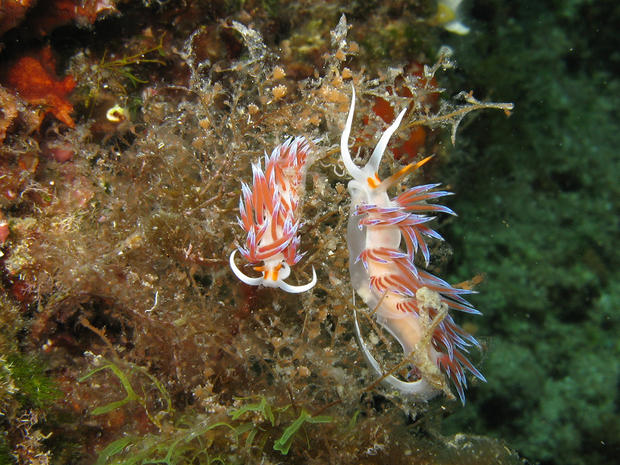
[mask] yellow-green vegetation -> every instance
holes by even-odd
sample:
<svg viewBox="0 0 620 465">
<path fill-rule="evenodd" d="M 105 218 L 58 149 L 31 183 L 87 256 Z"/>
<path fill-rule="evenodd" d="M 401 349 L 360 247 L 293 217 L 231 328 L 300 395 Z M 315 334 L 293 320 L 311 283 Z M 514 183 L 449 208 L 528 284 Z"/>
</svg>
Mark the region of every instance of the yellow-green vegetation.
<svg viewBox="0 0 620 465">
<path fill-rule="evenodd" d="M 0 357 L 0 379 L 2 384 L 6 389 L 5 393 L 13 396 L 18 401 L 22 408 L 36 408 L 40 409 L 48 407 L 59 397 L 61 393 L 55 384 L 45 373 L 46 365 L 40 360 L 32 356 L 26 356 L 15 354 L 11 354 L 5 357 Z"/>
<path fill-rule="evenodd" d="M 272 406 L 264 396 L 234 399 L 236 407 L 231 408 L 224 414 L 209 415 L 201 414 L 191 415 L 180 415 L 172 408 L 169 394 L 162 384 L 142 367 L 131 365 L 121 368 L 120 363 L 97 359 L 99 366 L 80 378 L 79 382 L 85 382 L 101 370 L 110 370 L 117 378 L 126 394 L 126 398 L 93 408 L 91 415 L 104 415 L 135 401 L 142 407 L 151 423 L 157 427 L 158 432 L 142 436 L 130 435 L 111 442 L 99 453 L 97 464 L 165 463 L 170 464 L 193 463 L 228 463 L 229 448 L 233 442 L 241 449 L 241 455 L 248 458 L 260 456 L 264 447 L 271 446 L 283 455 L 287 455 L 294 441 L 308 442 L 308 425 L 335 422 L 332 417 L 324 415 L 313 415 L 304 408 L 298 408 L 291 403 L 281 406 Z M 145 393 L 148 388 L 139 377 L 146 377 L 158 394 L 154 400 Z M 151 403 L 163 405 L 163 409 L 155 413 L 149 411 Z M 144 395 L 136 394 L 138 388 Z M 350 421 L 346 426 L 351 427 Z"/>
<path fill-rule="evenodd" d="M 148 77 L 148 71 L 154 65 L 162 66 L 166 64 L 163 44 L 165 32 L 157 39 L 150 37 L 138 37 L 135 41 L 126 43 L 125 47 L 130 50 L 119 57 L 111 56 L 107 48 L 97 64 L 91 65 L 88 75 L 88 79 L 80 82 L 78 91 L 84 95 L 82 102 L 89 109 L 100 100 L 102 93 L 123 96 L 129 95 L 130 90 L 149 83 Z M 90 58 L 83 55 L 77 55 L 74 59 L 73 67 L 89 66 Z"/>
<path fill-rule="evenodd" d="M 45 417 L 45 411 L 49 410 L 60 398 L 61 393 L 56 384 L 45 373 L 45 365 L 34 357 L 13 353 L 8 355 L 0 355 L 0 464 L 11 464 L 15 458 L 20 463 L 44 463 L 49 458 L 50 454 L 43 442 L 50 436 L 40 430 Z"/>
<path fill-rule="evenodd" d="M 149 80 L 142 79 L 137 76 L 133 68 L 145 64 L 154 64 L 165 65 L 163 49 L 162 43 L 164 39 L 163 35 L 159 39 L 157 45 L 127 56 L 116 59 L 108 60 L 105 52 L 94 72 L 101 72 L 105 70 L 115 73 L 127 79 L 129 83 L 135 87 L 139 84 L 146 84 Z M 161 58 L 155 58 L 158 54 Z"/>
<path fill-rule="evenodd" d="M 92 412 L 93 415 L 99 415 L 107 413 L 121 407 L 130 402 L 135 401 L 143 407 L 150 421 L 159 428 L 161 429 L 161 422 L 158 417 L 172 412 L 171 400 L 164 386 L 154 377 L 147 372 L 144 368 L 131 365 L 128 367 L 129 371 L 128 375 L 115 364 L 111 362 L 103 362 L 103 365 L 93 370 L 79 379 L 78 381 L 82 382 L 101 370 L 109 369 L 117 377 L 126 393 L 126 397 L 124 399 L 95 408 Z M 128 376 L 138 374 L 147 377 L 150 382 L 156 387 L 165 405 L 165 409 L 159 412 L 158 416 L 153 416 L 149 411 L 145 399 L 137 394 L 134 390 Z"/>
</svg>

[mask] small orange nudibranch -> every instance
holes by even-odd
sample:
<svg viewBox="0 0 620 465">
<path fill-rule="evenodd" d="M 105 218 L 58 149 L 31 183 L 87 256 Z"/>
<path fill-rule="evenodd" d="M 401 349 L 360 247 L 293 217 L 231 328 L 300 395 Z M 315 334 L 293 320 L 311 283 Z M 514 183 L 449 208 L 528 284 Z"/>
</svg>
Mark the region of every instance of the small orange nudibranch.
<svg viewBox="0 0 620 465">
<path fill-rule="evenodd" d="M 266 287 L 276 287 L 291 293 L 300 293 L 311 289 L 318 280 L 313 266 L 313 279 L 305 285 L 292 285 L 283 281 L 290 275 L 292 266 L 298 262 L 305 254 L 297 252 L 301 240 L 297 234 L 302 222 L 297 217 L 301 192 L 305 175 L 305 169 L 310 148 L 308 141 L 302 137 L 290 138 L 275 148 L 269 157 L 265 152 L 264 165 L 264 172 L 259 163 L 252 165 L 253 177 L 252 187 L 242 182 L 242 193 L 239 203 L 240 216 L 237 221 L 247 234 L 245 246 L 233 251 L 229 258 L 230 267 L 235 275 L 243 282 L 249 285 L 262 285 Z M 236 266 L 234 259 L 237 251 L 252 265 L 254 270 L 262 273 L 262 276 L 252 277 L 245 274 Z"/>
</svg>

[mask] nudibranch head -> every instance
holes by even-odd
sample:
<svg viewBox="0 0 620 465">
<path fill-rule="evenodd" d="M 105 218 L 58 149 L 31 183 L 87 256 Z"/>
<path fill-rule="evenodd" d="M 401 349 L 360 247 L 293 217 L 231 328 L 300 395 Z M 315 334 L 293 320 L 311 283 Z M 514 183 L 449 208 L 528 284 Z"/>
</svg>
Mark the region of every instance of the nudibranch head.
<svg viewBox="0 0 620 465">
<path fill-rule="evenodd" d="M 352 98 L 349 113 L 341 137 L 340 146 L 342 159 L 346 169 L 356 183 L 357 183 L 364 189 L 375 189 L 380 187 L 382 183 L 378 176 L 378 171 L 381 160 L 391 137 L 398 128 L 406 112 L 406 108 L 401 111 L 393 123 L 386 130 L 382 135 L 369 160 L 365 166 L 361 168 L 354 163 L 351 157 L 348 146 L 348 140 L 350 135 L 355 107 L 355 89 L 352 84 Z"/>
<path fill-rule="evenodd" d="M 311 281 L 304 285 L 292 285 L 283 281 L 290 276 L 290 266 L 285 262 L 270 267 L 264 266 L 260 266 L 254 267 L 254 270 L 264 273 L 258 277 L 251 277 L 244 274 L 236 265 L 234 260 L 237 250 L 234 250 L 229 257 L 229 263 L 233 272 L 240 280 L 246 284 L 256 286 L 261 285 L 265 287 L 279 288 L 290 293 L 302 293 L 313 288 L 317 281 L 316 273 L 314 267 L 312 267 L 313 276 Z"/>
</svg>

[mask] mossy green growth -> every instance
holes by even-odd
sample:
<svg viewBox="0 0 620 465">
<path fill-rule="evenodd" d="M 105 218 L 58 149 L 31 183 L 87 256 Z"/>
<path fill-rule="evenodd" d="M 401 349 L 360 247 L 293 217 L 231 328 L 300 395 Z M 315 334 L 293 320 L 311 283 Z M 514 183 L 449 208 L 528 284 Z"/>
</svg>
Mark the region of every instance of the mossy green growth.
<svg viewBox="0 0 620 465">
<path fill-rule="evenodd" d="M 155 463 L 171 465 L 175 464 L 192 463 L 210 464 L 217 463 L 226 463 L 220 456 L 211 456 L 209 452 L 210 442 L 204 437 L 208 432 L 217 428 L 228 428 L 234 432 L 234 427 L 224 422 L 218 422 L 204 425 L 202 417 L 200 422 L 188 428 L 178 428 L 167 434 L 152 434 L 141 437 L 129 436 L 121 438 L 111 443 L 100 452 L 96 465 L 114 464 L 119 465 L 131 465 L 139 463 Z"/>
<path fill-rule="evenodd" d="M 209 416 L 198 414 L 191 417 L 182 417 L 173 425 L 168 425 L 160 433 L 141 436 L 126 436 L 110 443 L 99 453 L 97 465 L 113 464 L 120 465 L 129 465 L 139 463 L 164 463 L 169 465 L 187 463 L 228 463 L 225 459 L 227 449 L 233 450 L 240 446 L 246 450 L 247 456 L 251 456 L 251 449 L 255 447 L 262 451 L 267 441 L 280 434 L 273 442 L 273 449 L 283 455 L 288 454 L 301 429 L 306 425 L 333 422 L 333 418 L 325 415 L 312 415 L 305 409 L 283 430 L 275 426 L 281 421 L 285 421 L 288 417 L 280 417 L 280 413 L 291 410 L 291 405 L 280 407 L 271 406 L 262 396 L 260 402 L 247 404 L 229 412 L 230 419 L 223 421 L 217 421 L 221 416 L 217 415 Z M 261 413 L 260 419 L 254 418 L 248 421 L 241 420 L 244 414 Z M 268 420 L 268 424 L 263 421 Z"/>
<path fill-rule="evenodd" d="M 184 463 L 214 463 L 218 461 L 224 463 L 219 457 L 212 457 L 209 450 L 211 444 L 205 436 L 209 431 L 218 428 L 227 428 L 234 432 L 234 427 L 226 422 L 220 421 L 213 421 L 203 415 L 197 415 L 191 419 L 181 418 L 172 424 L 163 421 L 175 413 L 168 391 L 163 384 L 143 367 L 121 361 L 111 361 L 99 359 L 99 366 L 80 378 L 78 382 L 83 382 L 100 372 L 109 371 L 117 378 L 125 392 L 125 397 L 94 408 L 90 414 L 98 416 L 123 408 L 129 404 L 136 403 L 142 407 L 151 423 L 160 431 L 156 434 L 136 435 L 124 436 L 112 442 L 99 452 L 96 465 L 112 464 L 161 463 L 170 465 Z M 146 394 L 140 396 L 137 392 L 144 393 L 148 386 L 141 382 L 145 379 L 155 387 L 158 394 L 156 401 L 165 408 L 154 414 Z"/>
<path fill-rule="evenodd" d="M 13 395 L 18 401 L 23 408 L 39 408 L 44 409 L 52 405 L 60 396 L 61 392 L 53 380 L 48 377 L 45 373 L 45 364 L 40 360 L 33 356 L 17 354 L 11 354 L 4 358 L 0 358 L 0 379 L 3 383 L 12 383 L 14 387 Z"/>
<path fill-rule="evenodd" d="M 45 374 L 46 366 L 42 361 L 33 356 L 11 353 L 7 356 L 0 355 L 0 465 L 21 463 L 21 454 L 16 460 L 15 455 L 16 445 L 11 442 L 18 438 L 22 438 L 22 442 L 28 442 L 27 450 L 35 450 L 43 456 L 47 457 L 45 450 L 41 448 L 41 439 L 46 438 L 36 431 L 31 436 L 31 427 L 40 420 L 44 422 L 45 415 L 57 404 L 61 391 L 50 377 Z"/>
<path fill-rule="evenodd" d="M 243 405 L 239 408 L 231 410 L 229 413 L 233 420 L 237 420 L 246 413 L 253 412 L 261 413 L 263 417 L 269 420 L 272 426 L 275 426 L 275 419 L 272 407 L 264 396 L 259 396 L 260 402 L 250 403 Z M 237 400 L 244 400 L 253 399 L 251 396 L 246 398 L 240 398 Z"/>
<path fill-rule="evenodd" d="M 10 452 L 9 446 L 7 443 L 4 432 L 0 430 L 0 465 L 13 465 L 15 462 Z"/>
</svg>

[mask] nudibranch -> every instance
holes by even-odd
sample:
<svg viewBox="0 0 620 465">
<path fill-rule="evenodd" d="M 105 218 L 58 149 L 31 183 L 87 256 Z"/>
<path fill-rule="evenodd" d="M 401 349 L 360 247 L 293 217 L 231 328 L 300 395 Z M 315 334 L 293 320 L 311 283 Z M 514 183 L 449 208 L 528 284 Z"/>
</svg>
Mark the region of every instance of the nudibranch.
<svg viewBox="0 0 620 465">
<path fill-rule="evenodd" d="M 353 178 L 347 186 L 351 197 L 351 209 L 347 232 L 351 281 L 356 293 L 362 298 L 381 326 L 399 342 L 411 369 L 405 381 L 383 370 L 363 340 L 355 311 L 355 328 L 358 342 L 368 362 L 386 384 L 415 400 L 427 401 L 442 391 L 453 397 L 446 380 L 451 380 L 462 402 L 465 402 L 466 370 L 484 382 L 484 377 L 465 356 L 471 346 L 480 346 L 476 339 L 456 324 L 448 312 L 452 309 L 472 314 L 481 314 L 462 296 L 474 291 L 457 288 L 415 265 L 414 258 L 419 251 L 427 267 L 431 258 L 427 238 L 444 239 L 427 224 L 434 219 L 433 213 L 455 214 L 449 207 L 429 202 L 452 193 L 436 189 L 440 184 L 430 184 L 413 187 L 391 199 L 388 192 L 402 177 L 426 163 L 432 156 L 408 165 L 390 177 L 380 181 L 378 174 L 379 165 L 390 138 L 398 128 L 406 111 L 406 107 L 382 135 L 367 164 L 360 169 L 352 160 L 348 146 L 355 106 L 355 89 L 353 88 L 351 105 L 341 139 L 341 157 L 348 172 Z"/>
<path fill-rule="evenodd" d="M 253 184 L 251 188 L 246 183 L 242 183 L 242 193 L 240 197 L 238 222 L 247 234 L 245 247 L 239 246 L 229 257 L 230 266 L 235 275 L 243 282 L 249 285 L 262 285 L 266 287 L 276 287 L 291 293 L 300 293 L 311 289 L 317 282 L 314 266 L 312 280 L 304 285 L 292 285 L 283 281 L 290 276 L 291 269 L 304 255 L 297 250 L 301 241 L 297 233 L 302 223 L 297 216 L 305 174 L 306 163 L 310 149 L 308 141 L 304 137 L 288 138 L 284 143 L 274 148 L 270 156 L 264 153 L 264 172 L 259 163 L 252 164 Z M 234 261 L 237 250 L 262 276 L 252 277 L 245 274 L 238 268 Z"/>
</svg>

